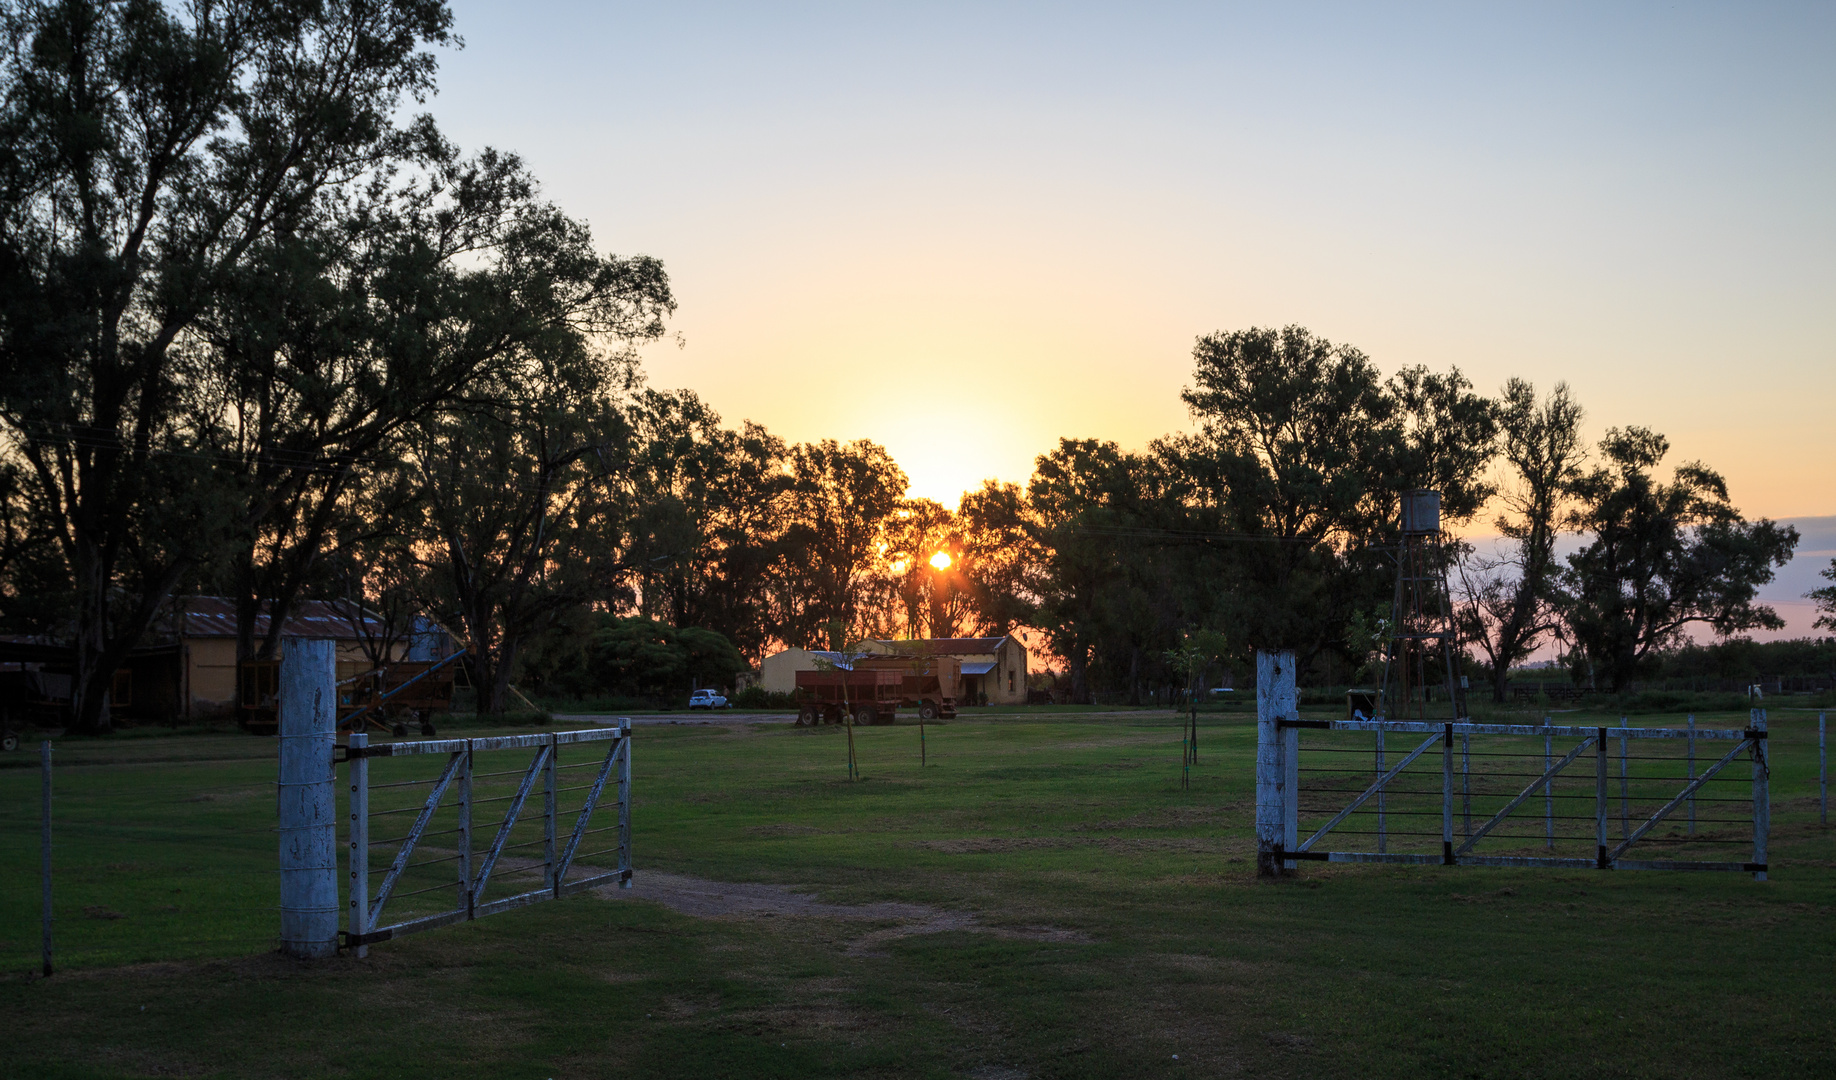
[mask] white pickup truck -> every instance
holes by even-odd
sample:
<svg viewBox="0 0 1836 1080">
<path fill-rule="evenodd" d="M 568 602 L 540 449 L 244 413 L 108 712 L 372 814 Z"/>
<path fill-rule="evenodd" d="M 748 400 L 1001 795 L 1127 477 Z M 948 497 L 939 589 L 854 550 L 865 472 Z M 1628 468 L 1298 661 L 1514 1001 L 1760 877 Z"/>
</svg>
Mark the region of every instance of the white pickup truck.
<svg viewBox="0 0 1836 1080">
<path fill-rule="evenodd" d="M 729 704 L 726 698 L 713 689 L 693 690 L 688 705 L 689 710 L 702 709 L 720 709 L 727 708 Z"/>
</svg>

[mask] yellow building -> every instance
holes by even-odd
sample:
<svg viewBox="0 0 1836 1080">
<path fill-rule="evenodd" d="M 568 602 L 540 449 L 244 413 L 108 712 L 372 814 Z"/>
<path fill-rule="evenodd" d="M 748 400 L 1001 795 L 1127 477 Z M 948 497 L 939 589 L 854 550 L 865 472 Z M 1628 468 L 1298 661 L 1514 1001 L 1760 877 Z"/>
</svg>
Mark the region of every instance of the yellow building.
<svg viewBox="0 0 1836 1080">
<path fill-rule="evenodd" d="M 181 601 L 167 624 L 159 628 L 171 643 L 177 661 L 176 698 L 177 712 L 186 717 L 229 711 L 235 702 L 237 633 L 235 602 L 220 597 L 194 597 Z M 347 601 L 296 600 L 282 628 L 283 637 L 328 638 L 335 640 L 339 680 L 373 668 L 371 651 L 379 651 L 387 629 L 375 614 Z M 405 628 L 395 628 L 396 639 L 389 649 L 390 659 L 437 659 L 453 651 L 446 633 L 428 619 L 416 617 L 412 634 Z M 257 616 L 254 634 L 260 641 L 270 629 L 266 612 Z M 143 709 L 154 703 L 135 703 Z"/>
<path fill-rule="evenodd" d="M 761 662 L 757 686 L 769 692 L 789 694 L 795 689 L 795 673 L 800 670 L 812 670 L 817 668 L 819 658 L 833 664 L 846 667 L 845 654 L 830 651 L 790 648 L 763 658 Z"/>
</svg>

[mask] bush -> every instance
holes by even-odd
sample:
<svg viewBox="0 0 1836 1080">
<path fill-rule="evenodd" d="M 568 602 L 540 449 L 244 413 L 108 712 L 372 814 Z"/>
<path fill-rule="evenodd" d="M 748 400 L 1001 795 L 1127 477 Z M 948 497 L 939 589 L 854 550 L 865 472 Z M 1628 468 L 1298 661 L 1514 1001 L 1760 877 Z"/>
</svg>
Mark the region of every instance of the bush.
<svg viewBox="0 0 1836 1080">
<path fill-rule="evenodd" d="M 732 695 L 731 704 L 736 707 L 751 709 L 788 709 L 797 707 L 793 694 L 784 692 L 768 691 L 758 686 L 750 686 Z"/>
<path fill-rule="evenodd" d="M 1629 714 L 1711 712 L 1738 711 L 1749 707 L 1745 695 L 1734 693 L 1695 692 L 1671 690 L 1648 690 L 1622 696 L 1612 706 L 1620 711 Z"/>
</svg>

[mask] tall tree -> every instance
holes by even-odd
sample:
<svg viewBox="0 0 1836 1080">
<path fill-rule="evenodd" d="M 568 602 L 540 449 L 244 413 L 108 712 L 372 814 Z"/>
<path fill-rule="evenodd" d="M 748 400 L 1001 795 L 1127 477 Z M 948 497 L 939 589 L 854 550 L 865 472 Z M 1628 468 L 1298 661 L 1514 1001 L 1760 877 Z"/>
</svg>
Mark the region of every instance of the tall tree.
<svg viewBox="0 0 1836 1080">
<path fill-rule="evenodd" d="M 831 440 L 795 446 L 791 454 L 792 487 L 783 584 L 783 600 L 777 637 L 789 644 L 825 643 L 829 649 L 842 650 L 851 638 L 860 636 L 863 598 L 875 575 L 880 573 L 888 525 L 908 486 L 907 477 L 883 447 L 864 439 L 845 444 Z"/>
<path fill-rule="evenodd" d="M 1045 635 L 1052 651 L 1065 660 L 1073 702 L 1090 702 L 1092 669 L 1126 654 L 1133 657 L 1138 677 L 1140 641 L 1132 639 L 1131 565 L 1147 550 L 1141 543 L 1143 475 L 1150 463 L 1140 455 L 1125 453 L 1116 443 L 1098 440 L 1061 439 L 1057 449 L 1038 458 L 1026 497 L 1033 519 L 1030 530 L 1040 553 L 1040 564 L 1030 584 L 1037 599 L 1031 619 Z"/>
<path fill-rule="evenodd" d="M 957 637 L 970 611 L 967 584 L 963 576 L 964 560 L 963 543 L 954 513 L 930 499 L 904 500 L 894 513 L 888 527 L 887 548 L 883 556 L 887 567 L 889 592 L 896 601 L 901 633 L 908 638 Z"/>
<path fill-rule="evenodd" d="M 1493 523 L 1507 544 L 1502 552 L 1470 554 L 1460 565 L 1463 598 L 1459 608 L 1461 638 L 1479 647 L 1490 665 L 1493 701 L 1504 702 L 1511 667 L 1530 656 L 1543 636 L 1559 624 L 1556 581 L 1560 568 L 1554 553 L 1568 493 L 1579 478 L 1585 450 L 1579 434 L 1583 413 L 1563 382 L 1539 403 L 1531 383 L 1512 378 L 1504 387 L 1499 415 L 1502 432 L 1501 452 L 1507 472 L 1497 491 L 1502 510 Z"/>
<path fill-rule="evenodd" d="M 434 144 L 424 174 L 395 189 L 373 188 L 276 233 L 200 322 L 220 361 L 221 376 L 201 383 L 187 396 L 191 426 L 237 468 L 240 529 L 228 588 L 238 599 L 240 656 L 274 655 L 286 610 L 307 585 L 324 575 L 320 559 L 342 511 L 342 496 L 369 461 L 388 458 L 404 429 L 516 371 L 525 351 L 561 334 L 599 334 L 615 340 L 656 336 L 671 302 L 662 269 L 652 258 L 599 258 L 586 231 L 543 200 L 518 158 L 490 151 L 464 160 L 445 144 Z M 255 614 L 265 606 L 271 613 L 266 638 L 255 640 Z M 371 502 L 372 522 L 387 521 L 392 511 Z"/>
<path fill-rule="evenodd" d="M 1230 537 L 1217 617 L 1244 647 L 1294 647 L 1304 667 L 1326 650 L 1347 650 L 1345 635 L 1355 613 L 1383 604 L 1389 596 L 1387 567 L 1370 545 L 1393 534 L 1401 492 L 1429 486 L 1443 493 L 1443 516 L 1453 524 L 1473 515 L 1489 493 L 1484 477 L 1497 427 L 1492 408 L 1456 369 L 1442 375 L 1415 366 L 1385 381 L 1365 354 L 1292 326 L 1279 330 L 1258 328 L 1203 337 L 1194 349 L 1194 385 L 1181 393 L 1201 431 L 1161 443 L 1162 452 L 1177 463 L 1188 501 L 1205 510 L 1218 531 Z"/>
<path fill-rule="evenodd" d="M 451 15 L 438 0 L 386 0 L 293 4 L 64 0 L 55 3 L 9 2 L 0 8 L 0 365 L 13 374 L 0 389 L 0 426 L 47 512 L 71 582 L 75 655 L 73 706 L 80 728 L 107 727 L 105 700 L 113 672 L 181 581 L 216 555 L 236 524 L 217 492 L 227 482 L 193 434 L 175 422 L 176 390 L 196 373 L 196 324 L 226 282 L 282 223 L 308 212 L 329 191 L 385 171 L 424 142 L 425 122 L 397 123 L 403 104 L 430 91 L 435 63 L 423 47 L 448 41 Z"/>
<path fill-rule="evenodd" d="M 981 634 L 1010 634 L 1016 627 L 1032 624 L 1039 601 L 1038 587 L 1045 553 L 1038 542 L 1037 521 L 1025 491 L 1015 484 L 989 480 L 978 490 L 963 494 L 956 517 L 961 544 L 958 560 L 969 609 Z"/>
<path fill-rule="evenodd" d="M 1219 532 L 1231 534 L 1229 587 L 1221 598 L 1223 618 L 1242 648 L 1295 648 L 1305 664 L 1334 642 L 1354 610 L 1368 605 L 1373 586 L 1355 580 L 1374 571 L 1376 562 L 1360 556 L 1355 545 L 1380 534 L 1395 481 L 1385 485 L 1385 473 L 1396 470 L 1396 406 L 1370 360 L 1353 347 L 1335 345 L 1293 325 L 1281 330 L 1257 328 L 1201 338 L 1194 350 L 1194 385 L 1181 393 L 1200 430 L 1196 435 L 1167 440 L 1165 452 L 1177 460 L 1197 502 L 1212 508 Z"/>
<path fill-rule="evenodd" d="M 624 525 L 615 498 L 607 497 L 616 477 L 606 466 L 622 440 L 614 413 L 607 409 L 582 409 L 547 394 L 499 409 L 473 411 L 429 424 L 425 443 L 411 454 L 428 487 L 426 540 L 440 555 L 437 601 L 457 617 L 473 647 L 472 663 L 479 714 L 503 712 L 522 648 L 570 610 L 610 596 L 625 566 L 620 559 Z"/>
<path fill-rule="evenodd" d="M 632 560 L 639 576 L 640 612 L 682 628 L 701 626 L 718 632 L 757 661 L 772 635 L 770 587 L 779 566 L 793 480 L 787 466 L 788 447 L 760 425 L 748 422 L 737 430 L 721 427 L 720 417 L 689 390 L 667 393 L 646 389 L 626 410 L 632 429 L 631 482 L 636 503 Z"/>
<path fill-rule="evenodd" d="M 1653 475 L 1670 448 L 1664 436 L 1642 427 L 1611 428 L 1598 446 L 1603 463 L 1571 485 L 1578 505 L 1569 515 L 1569 524 L 1589 537 L 1586 547 L 1568 558 L 1564 617 L 1569 634 L 1617 693 L 1652 665 L 1655 651 L 1679 641 L 1690 624 L 1705 624 L 1722 636 L 1757 628 L 1777 629 L 1784 624 L 1772 608 L 1754 603 L 1758 588 L 1790 559 L 1799 537 L 1795 529 L 1765 519 L 1747 523 L 1730 502 L 1723 477 L 1696 461 L 1677 466 L 1668 484 Z"/>
</svg>

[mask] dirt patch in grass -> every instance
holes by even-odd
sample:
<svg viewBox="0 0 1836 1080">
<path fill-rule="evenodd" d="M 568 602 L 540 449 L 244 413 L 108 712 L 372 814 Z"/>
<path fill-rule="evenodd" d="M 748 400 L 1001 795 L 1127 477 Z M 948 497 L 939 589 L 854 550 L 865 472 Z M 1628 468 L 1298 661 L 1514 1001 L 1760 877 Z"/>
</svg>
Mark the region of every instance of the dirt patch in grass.
<svg viewBox="0 0 1836 1080">
<path fill-rule="evenodd" d="M 952 854 L 1001 854 L 1018 852 L 1096 847 L 1115 853 L 1178 852 L 1203 853 L 1220 853 L 1231 847 L 1231 842 L 1208 838 L 1136 838 L 1109 836 L 1105 837 L 969 837 L 941 840 L 912 842 L 910 846 Z"/>
<path fill-rule="evenodd" d="M 822 919 L 886 923 L 850 940 L 845 952 L 853 956 L 883 955 L 880 950 L 891 941 L 914 936 L 954 931 L 987 934 L 1001 939 L 1075 943 L 1089 942 L 1092 938 L 1080 931 L 1046 926 L 988 926 L 973 912 L 951 911 L 899 901 L 852 905 L 823 903 L 817 897 L 772 884 L 730 883 L 654 871 L 634 872 L 631 889 L 606 888 L 599 891 L 608 898 L 646 900 L 659 903 L 681 914 L 704 918 L 768 918 L 789 916 L 799 920 Z"/>
</svg>

